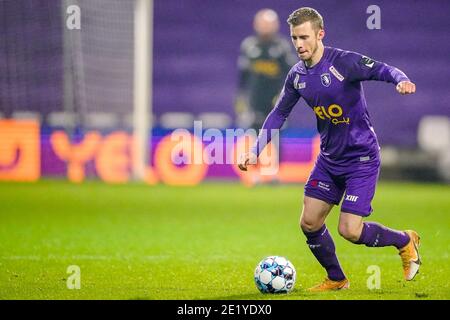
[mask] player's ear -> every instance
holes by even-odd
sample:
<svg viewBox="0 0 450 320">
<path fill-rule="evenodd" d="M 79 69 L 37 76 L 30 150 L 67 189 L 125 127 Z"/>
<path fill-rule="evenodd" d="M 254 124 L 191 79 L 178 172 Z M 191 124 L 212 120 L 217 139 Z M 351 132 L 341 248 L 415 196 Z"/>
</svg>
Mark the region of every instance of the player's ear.
<svg viewBox="0 0 450 320">
<path fill-rule="evenodd" d="M 317 37 L 318 35 L 318 40 L 322 40 L 323 39 L 325 35 L 325 31 L 322 29 L 321 28 L 318 32 Z"/>
</svg>

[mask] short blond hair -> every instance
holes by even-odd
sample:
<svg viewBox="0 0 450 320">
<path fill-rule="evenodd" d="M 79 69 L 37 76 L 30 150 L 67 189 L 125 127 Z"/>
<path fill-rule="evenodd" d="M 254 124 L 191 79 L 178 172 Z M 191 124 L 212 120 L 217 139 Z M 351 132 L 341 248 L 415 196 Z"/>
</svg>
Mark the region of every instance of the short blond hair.
<svg viewBox="0 0 450 320">
<path fill-rule="evenodd" d="M 313 8 L 307 7 L 303 7 L 293 11 L 287 20 L 288 24 L 294 27 L 302 24 L 306 22 L 310 21 L 313 27 L 316 32 L 324 29 L 324 24 L 323 19 L 319 12 Z"/>
</svg>

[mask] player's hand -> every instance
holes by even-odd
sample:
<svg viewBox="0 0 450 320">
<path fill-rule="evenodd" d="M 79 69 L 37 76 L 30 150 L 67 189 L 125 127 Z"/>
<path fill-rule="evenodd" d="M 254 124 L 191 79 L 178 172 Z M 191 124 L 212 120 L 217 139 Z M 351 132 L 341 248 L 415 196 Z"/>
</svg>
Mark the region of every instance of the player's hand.
<svg viewBox="0 0 450 320">
<path fill-rule="evenodd" d="M 239 169 L 243 171 L 247 171 L 248 165 L 252 165 L 256 164 L 257 160 L 257 156 L 253 153 L 249 152 L 251 153 L 245 153 L 240 156 L 238 161 L 238 165 Z"/>
<path fill-rule="evenodd" d="M 401 81 L 401 82 L 397 84 L 396 88 L 397 92 L 398 92 L 403 95 L 407 94 L 411 94 L 415 93 L 416 89 L 416 88 L 415 84 L 409 81 Z"/>
</svg>

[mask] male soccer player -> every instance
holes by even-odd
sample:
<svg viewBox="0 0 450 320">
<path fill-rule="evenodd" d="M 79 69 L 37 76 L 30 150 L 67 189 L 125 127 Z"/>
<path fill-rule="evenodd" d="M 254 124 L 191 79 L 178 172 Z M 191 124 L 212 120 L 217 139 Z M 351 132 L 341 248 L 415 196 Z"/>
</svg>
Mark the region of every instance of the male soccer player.
<svg viewBox="0 0 450 320">
<path fill-rule="evenodd" d="M 394 230 L 377 223 L 362 221 L 372 213 L 371 202 L 373 198 L 380 169 L 379 145 L 369 117 L 361 82 L 367 80 L 376 80 L 394 83 L 399 94 L 411 94 L 415 92 L 415 86 L 401 70 L 357 53 L 324 46 L 322 41 L 325 34 L 322 16 L 314 9 L 305 7 L 292 12 L 287 21 L 290 26 L 291 38 L 300 60 L 288 73 L 283 89 L 274 108 L 267 117 L 263 125 L 263 130 L 267 130 L 267 136 L 261 134 L 251 152 L 244 154 L 239 161 L 239 169 L 246 171 L 249 164 L 253 164 L 264 147 L 271 139 L 270 130 L 280 128 L 301 96 L 316 114 L 318 131 L 321 137 L 320 153 L 305 187 L 303 208 L 300 220 L 300 227 L 306 237 L 308 246 L 321 265 L 326 269 L 327 277 L 323 282 L 309 289 L 312 292 L 345 289 L 349 288 L 349 282 L 341 267 L 336 255 L 334 242 L 325 225 L 326 218 L 333 206 L 338 205 L 343 197 L 339 222 L 339 234 L 352 243 L 375 247 L 393 246 L 397 248 L 403 264 L 404 277 L 407 281 L 412 280 L 419 270 L 420 262 L 418 249 L 419 239 L 418 233 L 412 230 L 400 231 Z"/>
</svg>

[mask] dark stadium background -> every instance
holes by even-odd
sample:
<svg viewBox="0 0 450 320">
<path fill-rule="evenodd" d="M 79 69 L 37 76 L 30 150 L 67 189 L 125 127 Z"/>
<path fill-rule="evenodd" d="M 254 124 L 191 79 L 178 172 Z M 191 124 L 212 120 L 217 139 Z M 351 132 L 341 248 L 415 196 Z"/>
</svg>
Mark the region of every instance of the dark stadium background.
<svg viewBox="0 0 450 320">
<path fill-rule="evenodd" d="M 450 1 L 446 0 L 348 0 L 342 1 L 244 0 L 153 0 L 153 39 L 152 90 L 152 129 L 145 141 L 150 148 L 145 174 L 134 178 L 132 134 L 140 117 L 134 118 L 134 5 L 146 0 L 0 0 L 0 299 L 396 299 L 449 299 L 449 242 L 450 122 L 449 59 Z M 326 45 L 359 52 L 402 69 L 418 87 L 414 95 L 400 96 L 391 83 L 364 82 L 369 112 L 381 145 L 382 163 L 381 178 L 373 204 L 375 220 L 400 230 L 415 227 L 422 237 L 421 253 L 424 263 L 416 282 L 402 282 L 400 261 L 392 248 L 367 249 L 349 244 L 337 235 L 338 207 L 334 209 L 327 224 L 335 239 L 342 263 L 352 280 L 352 291 L 312 296 L 303 290 L 323 279 L 323 272 L 311 254 L 298 227 L 304 184 L 314 163 L 318 143 L 315 114 L 302 101 L 295 107 L 282 134 L 280 180 L 250 188 L 252 180 L 233 165 L 176 166 L 170 157 L 170 133 L 179 127 L 191 130 L 195 119 L 224 131 L 238 126 L 234 112 L 238 76 L 237 61 L 241 41 L 251 33 L 254 14 L 261 8 L 272 8 L 280 15 L 282 35 L 289 37 L 286 16 L 301 6 L 315 7 L 325 19 Z M 257 291 L 252 278 L 255 266 L 263 257 L 273 254 L 287 256 L 297 268 L 298 278 L 295 290 L 288 296 L 264 296 Z M 366 286 L 368 266 L 378 265 L 382 271 L 382 289 L 373 291 Z M 66 26 L 69 5 L 77 5 L 81 11 L 81 30 L 69 30 Z M 369 5 L 377 5 L 381 11 L 381 30 L 369 30 L 366 25 Z M 81 269 L 81 290 L 74 290 L 68 286 L 71 265 Z"/>
<path fill-rule="evenodd" d="M 206 111 L 224 112 L 233 117 L 232 105 L 236 89 L 237 68 L 236 62 L 240 41 L 252 32 L 252 18 L 258 9 L 268 7 L 276 10 L 282 21 L 281 32 L 288 37 L 288 26 L 284 22 L 287 16 L 299 6 L 313 6 L 324 16 L 326 29 L 325 45 L 361 52 L 400 68 L 417 84 L 417 95 L 405 97 L 392 94 L 392 88 L 382 83 L 365 83 L 366 93 L 371 115 L 381 143 L 415 147 L 418 123 L 423 115 L 450 115 L 450 110 L 446 104 L 449 98 L 447 85 L 450 80 L 447 70 L 449 49 L 448 32 L 450 25 L 448 18 L 449 1 L 379 1 L 375 2 L 381 9 L 381 30 L 370 30 L 365 27 L 367 17 L 366 10 L 372 1 L 266 1 L 217 1 L 185 0 L 181 1 L 155 1 L 154 40 L 154 111 L 157 117 L 168 111 L 181 111 L 196 114 Z M 62 109 L 62 13 L 60 1 L 1 1 L 0 41 L 1 45 L 0 112 L 10 117 L 15 110 L 31 110 L 46 113 Z M 115 76 L 114 70 L 131 67 L 129 57 L 112 53 L 121 43 L 112 44 L 111 39 L 121 40 L 127 36 L 132 42 L 132 1 L 110 1 L 112 5 L 121 6 L 119 12 L 111 12 L 106 4 L 103 12 L 97 11 L 95 17 L 103 21 L 106 29 L 114 17 L 120 25 L 120 30 L 111 27 L 91 50 L 100 54 L 102 66 L 111 70 L 103 71 Z M 132 73 L 121 75 L 123 81 L 111 81 L 107 96 L 95 100 L 97 109 L 125 113 L 132 108 L 129 91 L 123 96 L 123 83 L 132 83 Z M 296 107 L 290 119 L 290 126 L 314 127 L 313 114 Z"/>
<path fill-rule="evenodd" d="M 153 94 L 154 136 L 164 136 L 167 119 L 182 122 L 185 116 L 190 123 L 204 113 L 214 113 L 225 120 L 224 128 L 236 125 L 233 105 L 237 90 L 237 57 L 241 40 L 252 33 L 252 20 L 256 11 L 262 8 L 273 8 L 278 12 L 281 22 L 281 33 L 288 38 L 288 25 L 284 22 L 289 14 L 299 6 L 313 6 L 324 16 L 326 33 L 325 44 L 362 53 L 400 68 L 417 84 L 417 93 L 408 97 L 396 94 L 392 85 L 376 82 L 364 83 L 370 114 L 381 145 L 389 151 L 385 156 L 393 159 L 393 170 L 384 172 L 386 177 L 428 180 L 448 180 L 449 157 L 442 149 L 448 146 L 448 138 L 438 135 L 433 138 L 433 118 L 429 121 L 422 144 L 419 138 L 421 121 L 426 116 L 437 116 L 448 132 L 448 119 L 450 112 L 448 107 L 450 74 L 447 70 L 449 51 L 448 32 L 450 24 L 447 16 L 449 1 L 378 1 L 374 3 L 367 1 L 227 1 L 184 0 L 180 1 L 154 1 Z M 71 95 L 69 108 L 84 119 L 74 125 L 82 133 L 89 129 L 98 129 L 109 132 L 119 129 L 129 129 L 133 108 L 133 1 L 57 1 L 20 0 L 1 2 L 0 41 L 0 116 L 7 118 L 37 117 L 40 121 L 43 134 L 63 125 L 53 119 L 52 114 L 68 110 L 63 78 L 65 74 L 73 75 L 69 91 Z M 288 127 L 295 130 L 293 135 L 311 137 L 315 132 L 315 120 L 313 112 L 301 101 L 288 119 Z M 68 16 L 63 7 L 71 3 L 81 5 L 81 31 L 69 31 L 73 44 L 66 50 L 71 58 L 69 65 L 64 60 L 64 20 Z M 366 27 L 367 9 L 373 3 L 381 8 L 381 30 L 370 30 Z M 47 165 L 60 168 L 64 164 L 47 158 Z M 426 146 L 433 140 L 446 140 L 433 149 Z M 62 170 L 49 171 L 50 176 L 64 174 Z M 399 164 L 398 159 L 415 159 L 410 163 Z M 100 121 L 90 116 L 92 112 L 100 113 Z M 49 144 L 44 136 L 42 144 Z M 436 156 L 435 148 L 441 149 Z M 224 176 L 233 175 L 227 171 Z"/>
</svg>

